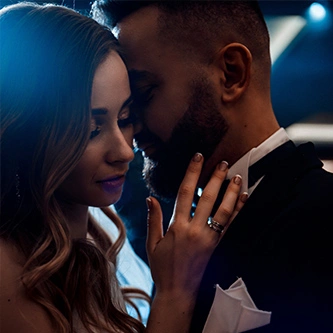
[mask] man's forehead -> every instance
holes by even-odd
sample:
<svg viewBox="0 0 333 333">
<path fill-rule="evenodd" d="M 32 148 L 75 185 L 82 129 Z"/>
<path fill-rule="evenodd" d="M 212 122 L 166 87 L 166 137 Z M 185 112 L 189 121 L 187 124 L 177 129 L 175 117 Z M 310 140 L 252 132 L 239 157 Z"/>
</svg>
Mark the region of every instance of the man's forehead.
<svg viewBox="0 0 333 333">
<path fill-rule="evenodd" d="M 127 16 L 119 22 L 114 30 L 115 35 L 118 39 L 122 49 L 124 58 L 129 70 L 133 69 L 140 70 L 147 70 L 153 73 L 159 70 L 160 64 L 166 60 L 165 55 L 167 53 L 174 48 L 170 45 L 165 45 L 164 41 L 160 38 L 159 29 L 159 9 L 155 6 L 147 6 Z"/>
<path fill-rule="evenodd" d="M 154 5 L 144 7 L 132 13 L 124 18 L 113 28 L 113 32 L 120 41 L 123 40 L 123 43 L 125 43 L 130 39 L 147 37 L 153 33 L 157 32 L 158 25 L 159 9 Z"/>
</svg>

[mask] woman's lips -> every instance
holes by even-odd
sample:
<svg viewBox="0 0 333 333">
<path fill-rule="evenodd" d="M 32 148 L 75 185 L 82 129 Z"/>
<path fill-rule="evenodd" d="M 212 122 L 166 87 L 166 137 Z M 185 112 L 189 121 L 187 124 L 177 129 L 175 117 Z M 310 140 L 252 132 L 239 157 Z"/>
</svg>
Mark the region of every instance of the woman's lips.
<svg viewBox="0 0 333 333">
<path fill-rule="evenodd" d="M 107 179 L 102 181 L 98 181 L 98 183 L 100 183 L 102 187 L 105 192 L 112 193 L 118 191 L 123 185 L 125 181 L 125 175 L 120 175 L 122 176 L 118 176 Z"/>
</svg>

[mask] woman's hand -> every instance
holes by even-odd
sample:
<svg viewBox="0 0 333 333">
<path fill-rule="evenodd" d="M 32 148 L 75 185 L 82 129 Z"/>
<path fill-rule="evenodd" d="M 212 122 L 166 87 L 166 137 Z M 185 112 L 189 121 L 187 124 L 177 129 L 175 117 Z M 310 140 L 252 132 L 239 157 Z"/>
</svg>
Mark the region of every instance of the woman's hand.
<svg viewBox="0 0 333 333">
<path fill-rule="evenodd" d="M 192 158 L 183 181 L 180 186 L 171 222 L 167 232 L 163 235 L 161 207 L 155 198 L 148 198 L 147 202 L 149 207 L 148 218 L 148 227 L 147 250 L 151 269 L 157 292 L 165 294 L 178 293 L 195 295 L 197 291 L 208 261 L 215 248 L 224 235 L 229 225 L 244 204 L 247 195 L 239 195 L 241 184 L 241 176 L 235 176 L 230 182 L 221 204 L 213 217 L 213 224 L 210 228 L 207 222 L 222 184 L 227 175 L 228 167 L 227 162 L 221 162 L 216 168 L 210 180 L 205 188 L 199 201 L 193 217 L 191 217 L 191 208 L 194 195 L 203 163 L 203 156 L 198 153 Z M 225 229 L 220 233 L 220 226 Z"/>
<path fill-rule="evenodd" d="M 162 216 L 161 208 L 156 198 L 148 198 L 147 203 L 149 208 L 148 221 L 147 251 L 153 278 L 156 286 L 156 294 L 153 301 L 147 326 L 146 333 L 188 333 L 198 290 L 205 269 L 211 255 L 233 219 L 242 207 L 248 195 L 239 195 L 241 184 L 241 177 L 237 176 L 232 179 L 221 204 L 214 215 L 211 227 L 207 223 L 222 184 L 227 174 L 227 163 L 223 162 L 218 165 L 202 194 L 193 217 L 191 217 L 191 208 L 194 195 L 203 163 L 203 158 L 201 154 L 196 154 L 190 163 L 182 183 L 179 189 L 172 219 L 168 230 L 163 237 Z"/>
</svg>

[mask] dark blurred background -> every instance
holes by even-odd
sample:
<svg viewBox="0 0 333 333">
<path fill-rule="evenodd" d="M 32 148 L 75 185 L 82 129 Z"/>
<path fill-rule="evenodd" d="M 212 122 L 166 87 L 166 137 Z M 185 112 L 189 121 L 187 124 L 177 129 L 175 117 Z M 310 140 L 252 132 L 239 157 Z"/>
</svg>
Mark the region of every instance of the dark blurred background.
<svg viewBox="0 0 333 333">
<path fill-rule="evenodd" d="M 271 51 L 273 63 L 272 72 L 272 98 L 274 110 L 281 125 L 286 128 L 292 139 L 298 143 L 309 141 L 314 141 L 319 156 L 324 162 L 327 169 L 333 172 L 333 1 L 283 1 L 259 1 L 270 31 L 271 39 Z M 126 182 L 123 197 L 115 206 L 126 224 L 129 238 L 135 250 L 143 259 L 147 260 L 145 252 L 146 218 L 145 198 L 149 195 L 141 178 L 141 170 L 142 156 L 137 153 Z M 60 0 L 58 1 L 34 1 L 40 3 L 52 3 L 61 4 L 77 10 L 88 16 L 92 1 L 86 0 Z M 167 225 L 172 212 L 173 202 L 162 204 Z M 9 0 L 0 0 L 0 6 L 16 3 L 21 1 Z"/>
</svg>

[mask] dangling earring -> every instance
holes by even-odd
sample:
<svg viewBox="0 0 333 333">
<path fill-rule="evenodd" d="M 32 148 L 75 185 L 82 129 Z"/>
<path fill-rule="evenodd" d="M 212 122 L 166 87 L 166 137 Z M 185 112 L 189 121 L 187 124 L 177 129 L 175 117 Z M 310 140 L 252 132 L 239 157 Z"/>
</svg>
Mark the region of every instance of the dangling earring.
<svg viewBox="0 0 333 333">
<path fill-rule="evenodd" d="M 18 172 L 18 170 L 15 175 L 15 190 L 16 188 L 15 194 L 18 202 L 19 202 L 21 198 L 20 187 L 20 178 Z"/>
</svg>

